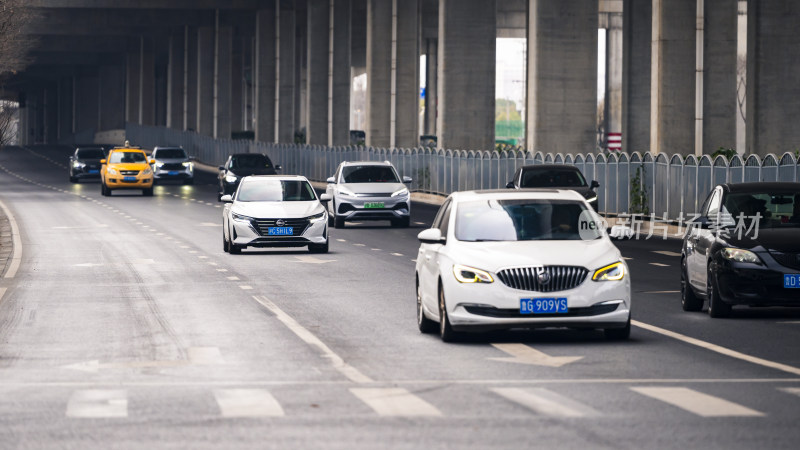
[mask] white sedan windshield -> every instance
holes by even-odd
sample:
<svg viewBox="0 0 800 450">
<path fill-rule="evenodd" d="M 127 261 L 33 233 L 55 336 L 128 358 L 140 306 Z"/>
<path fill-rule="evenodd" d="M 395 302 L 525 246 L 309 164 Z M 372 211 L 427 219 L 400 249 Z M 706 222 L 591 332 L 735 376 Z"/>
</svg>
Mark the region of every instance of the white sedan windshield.
<svg viewBox="0 0 800 450">
<path fill-rule="evenodd" d="M 455 236 L 457 240 L 474 242 L 485 241 L 567 240 L 595 239 L 601 236 L 596 226 L 587 226 L 585 219 L 592 216 L 582 203 L 576 201 L 516 199 L 513 200 L 489 200 L 464 202 L 458 205 L 456 221 Z"/>
<path fill-rule="evenodd" d="M 237 201 L 246 202 L 277 201 L 312 201 L 316 199 L 313 189 L 308 182 L 297 180 L 259 180 L 244 183 L 240 186 L 237 196 Z"/>
</svg>

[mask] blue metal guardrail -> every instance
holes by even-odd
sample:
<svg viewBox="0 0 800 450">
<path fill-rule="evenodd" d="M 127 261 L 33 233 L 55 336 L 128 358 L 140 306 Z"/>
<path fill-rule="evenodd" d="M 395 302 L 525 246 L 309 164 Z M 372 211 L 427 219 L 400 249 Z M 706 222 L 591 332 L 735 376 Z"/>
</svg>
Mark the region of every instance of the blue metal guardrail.
<svg viewBox="0 0 800 450">
<path fill-rule="evenodd" d="M 641 187 L 646 188 L 648 209 L 657 216 L 675 220 L 697 212 L 714 185 L 727 182 L 782 181 L 800 181 L 800 166 L 794 154 L 786 153 L 780 157 L 770 154 L 762 158 L 753 154 L 745 159 L 735 156 L 729 160 L 722 155 L 712 159 L 708 154 L 703 157 L 644 153 L 594 154 L 555 154 L 520 150 L 488 151 L 440 150 L 428 148 L 394 149 L 353 146 L 332 147 L 317 145 L 262 143 L 245 140 L 216 139 L 194 133 L 165 128 L 127 124 L 126 136 L 133 144 L 151 148 L 155 146 L 181 146 L 200 161 L 215 165 L 223 164 L 231 153 L 267 153 L 275 164 L 283 165 L 283 173 L 303 175 L 314 181 L 323 181 L 333 173 L 340 162 L 350 160 L 390 160 L 401 174 L 413 177 L 411 189 L 418 192 L 446 195 L 454 191 L 501 188 L 511 179 L 517 167 L 530 164 L 571 164 L 577 166 L 588 180 L 597 180 L 600 184 L 598 191 L 599 211 L 605 214 L 620 214 L 629 212 L 631 187 L 637 168 L 642 169 Z"/>
</svg>

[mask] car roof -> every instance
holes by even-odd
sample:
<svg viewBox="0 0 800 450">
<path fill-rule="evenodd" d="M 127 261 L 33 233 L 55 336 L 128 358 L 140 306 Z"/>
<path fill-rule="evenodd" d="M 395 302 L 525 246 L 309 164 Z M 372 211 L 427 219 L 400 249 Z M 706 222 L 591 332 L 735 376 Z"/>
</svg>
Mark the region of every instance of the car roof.
<svg viewBox="0 0 800 450">
<path fill-rule="evenodd" d="M 391 162 L 387 161 L 346 161 L 341 163 L 343 166 L 358 165 L 365 165 L 386 166 L 392 166 Z"/>
<path fill-rule="evenodd" d="M 530 165 L 526 165 L 521 167 L 522 170 L 539 169 L 560 169 L 565 170 L 580 171 L 576 166 L 568 164 L 534 164 Z"/>
<path fill-rule="evenodd" d="M 109 153 L 118 152 L 137 152 L 146 153 L 140 148 L 128 148 L 120 147 L 118 148 L 114 148 L 109 151 Z"/>
<path fill-rule="evenodd" d="M 250 175 L 242 178 L 242 180 L 249 179 L 255 180 L 264 179 L 278 180 L 295 181 L 309 181 L 306 177 L 299 175 Z"/>
<path fill-rule="evenodd" d="M 506 199 L 521 199 L 564 200 L 584 200 L 584 197 L 575 191 L 570 189 L 544 188 L 527 188 L 518 190 L 506 189 L 500 189 L 469 191 L 454 192 L 450 196 L 456 201 L 470 201 L 486 199 L 493 199 L 497 200 Z"/>
<path fill-rule="evenodd" d="M 729 183 L 721 185 L 724 191 L 728 193 L 743 193 L 754 192 L 777 191 L 800 191 L 800 183 L 792 182 L 749 182 L 747 183 Z"/>
<path fill-rule="evenodd" d="M 231 158 L 243 156 L 257 155 L 262 156 L 266 156 L 265 154 L 261 153 L 237 153 L 229 155 Z"/>
</svg>

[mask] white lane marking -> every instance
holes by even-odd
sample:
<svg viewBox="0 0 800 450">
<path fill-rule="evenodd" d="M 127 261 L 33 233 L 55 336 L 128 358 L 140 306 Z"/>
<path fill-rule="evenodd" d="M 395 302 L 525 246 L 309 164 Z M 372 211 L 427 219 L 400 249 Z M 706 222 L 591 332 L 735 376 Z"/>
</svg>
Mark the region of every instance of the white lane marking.
<svg viewBox="0 0 800 450">
<path fill-rule="evenodd" d="M 787 387 L 785 388 L 779 388 L 779 390 L 784 391 L 784 392 L 798 396 L 800 396 L 800 388 L 794 387 Z M 1 294 L 0 297 L 2 297 Z"/>
<path fill-rule="evenodd" d="M 518 343 L 492 343 L 491 345 L 501 351 L 511 356 L 505 357 L 499 357 L 487 358 L 491 360 L 520 364 L 544 366 L 549 367 L 560 367 L 577 361 L 583 359 L 583 356 L 550 356 L 527 345 Z"/>
<path fill-rule="evenodd" d="M 652 253 L 658 254 L 666 256 L 676 257 L 680 257 L 681 255 L 681 253 L 670 251 L 653 251 Z"/>
<path fill-rule="evenodd" d="M 402 388 L 351 388 L 350 390 L 353 394 L 370 407 L 380 416 L 442 416 L 441 412 L 432 405 L 419 397 Z"/>
<path fill-rule="evenodd" d="M 558 394 L 545 388 L 490 388 L 491 391 L 513 402 L 521 405 L 541 415 L 557 417 L 567 417 L 571 418 L 593 416 L 599 415 L 595 410 L 590 407 Z"/>
<path fill-rule="evenodd" d="M 0 301 L 2 301 L 2 299 L 7 289 L 6 287 L 0 287 Z"/>
<path fill-rule="evenodd" d="M 323 264 L 337 261 L 335 260 L 325 260 L 321 259 L 311 256 L 299 255 L 294 257 L 299 261 L 294 261 L 296 262 L 308 264 Z"/>
<path fill-rule="evenodd" d="M 392 256 L 404 256 L 403 254 L 399 253 L 391 253 Z"/>
<path fill-rule="evenodd" d="M 692 389 L 681 387 L 632 387 L 631 390 L 641 394 L 672 405 L 702 417 L 757 417 L 765 415 L 760 412 L 715 396 L 708 395 Z"/>
<path fill-rule="evenodd" d="M 199 251 L 192 250 L 187 253 L 194 254 L 199 253 L 197 252 Z"/>
<path fill-rule="evenodd" d="M 9 265 L 3 278 L 14 278 L 20 266 L 22 258 L 22 246 L 20 234 L 18 226 L 14 216 L 6 205 L 0 200 L 0 209 L 2 209 L 9 222 L 11 230 L 13 250 Z"/>
<path fill-rule="evenodd" d="M 246 285 L 239 285 L 240 289 L 245 290 L 252 290 L 253 288 L 252 286 Z"/>
<path fill-rule="evenodd" d="M 344 239 L 337 239 L 338 242 L 348 242 Z"/>
<path fill-rule="evenodd" d="M 633 260 L 633 258 L 627 257 L 623 257 L 623 259 L 627 261 L 628 260 Z"/>
<path fill-rule="evenodd" d="M 204 222 L 202 223 L 201 223 L 197 226 L 208 227 L 220 227 L 223 225 L 220 223 L 214 223 L 208 222 Z"/>
<path fill-rule="evenodd" d="M 229 280 L 239 280 L 239 277 L 235 276 L 230 276 L 226 278 Z"/>
<path fill-rule="evenodd" d="M 128 403 L 127 398 L 127 394 L 125 390 L 78 390 L 73 393 L 68 402 L 66 413 L 66 417 L 77 418 L 116 418 L 127 417 L 128 413 L 127 409 Z"/>
<path fill-rule="evenodd" d="M 417 259 L 411 259 L 411 261 L 416 263 L 417 261 Z"/>
<path fill-rule="evenodd" d="M 381 249 L 379 248 L 373 248 L 370 250 L 375 251 L 381 251 Z"/>
<path fill-rule="evenodd" d="M 680 291 L 678 290 L 670 291 L 672 290 L 667 290 L 663 291 L 645 291 L 641 293 L 648 294 L 671 294 L 680 293 Z"/>
<path fill-rule="evenodd" d="M 668 264 L 656 263 L 652 262 L 648 264 L 659 267 L 669 267 L 669 265 Z"/>
<path fill-rule="evenodd" d="M 635 320 L 631 320 L 632 325 L 675 339 L 715 352 L 751 363 L 790 373 L 796 375 L 800 375 L 800 368 L 756 357 L 710 343 L 678 333 Z"/>
<path fill-rule="evenodd" d="M 182 245 L 181 244 L 180 248 L 185 249 L 191 248 L 189 247 L 191 246 Z"/>
<path fill-rule="evenodd" d="M 780 321 L 776 323 L 785 324 L 800 324 L 800 321 Z"/>
<path fill-rule="evenodd" d="M 352 381 L 358 383 L 371 383 L 373 380 L 345 362 L 339 355 L 334 352 L 323 342 L 294 319 L 279 308 L 270 300 L 264 296 L 253 296 L 253 299 L 272 312 L 276 317 L 280 321 L 296 335 L 306 343 L 320 350 L 322 357 L 329 360 L 335 369 Z"/>
<path fill-rule="evenodd" d="M 284 416 L 284 412 L 281 406 L 277 401 L 267 390 L 259 389 L 219 389 L 214 391 L 214 395 L 221 413 L 223 417 L 279 417 Z"/>
<path fill-rule="evenodd" d="M 197 258 L 200 259 L 207 259 L 208 257 L 209 256 L 202 255 L 198 255 Z"/>
<path fill-rule="evenodd" d="M 213 266 L 217 266 L 219 264 L 215 262 L 208 262 L 206 263 Z"/>
<path fill-rule="evenodd" d="M 366 245 L 364 244 L 357 243 L 353 244 L 354 246 L 363 247 Z"/>
<path fill-rule="evenodd" d="M 417 225 L 425 225 L 425 222 L 421 222 L 415 221 L 414 224 Z"/>
<path fill-rule="evenodd" d="M 217 269 L 218 272 L 226 272 L 229 270 L 222 268 L 224 269 Z"/>
<path fill-rule="evenodd" d="M 214 205 L 215 208 L 221 208 L 221 205 Z"/>
</svg>

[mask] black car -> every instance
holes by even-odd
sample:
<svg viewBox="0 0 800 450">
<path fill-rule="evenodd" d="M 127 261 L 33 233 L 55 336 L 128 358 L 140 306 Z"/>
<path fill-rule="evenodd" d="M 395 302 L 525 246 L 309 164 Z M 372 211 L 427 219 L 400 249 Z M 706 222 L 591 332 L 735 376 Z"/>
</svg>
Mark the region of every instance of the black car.
<svg viewBox="0 0 800 450">
<path fill-rule="evenodd" d="M 69 179 L 71 183 L 76 183 L 84 179 L 100 179 L 100 170 L 101 166 L 100 161 L 106 157 L 106 153 L 103 148 L 99 147 L 78 147 L 70 157 L 69 166 Z"/>
<path fill-rule="evenodd" d="M 716 186 L 705 201 L 699 216 L 690 222 L 683 243 L 681 261 L 681 280 L 682 308 L 687 311 L 700 311 L 707 299 L 709 305 L 708 312 L 711 317 L 727 317 L 735 305 L 760 306 L 800 306 L 800 183 L 762 183 L 723 184 Z"/>
<path fill-rule="evenodd" d="M 587 185 L 585 178 L 578 168 L 570 165 L 556 164 L 540 164 L 523 166 L 517 169 L 512 180 L 505 186 L 512 189 L 531 188 L 557 188 L 574 190 L 583 196 L 596 212 L 598 206 L 596 189 L 600 186 L 596 180 Z"/>
<path fill-rule="evenodd" d="M 241 178 L 251 175 L 276 175 L 277 171 L 281 170 L 281 165 L 273 165 L 270 159 L 265 154 L 251 153 L 232 154 L 223 166 L 219 166 L 219 186 L 218 201 L 224 195 L 230 195 L 234 193 L 238 186 Z"/>
</svg>

